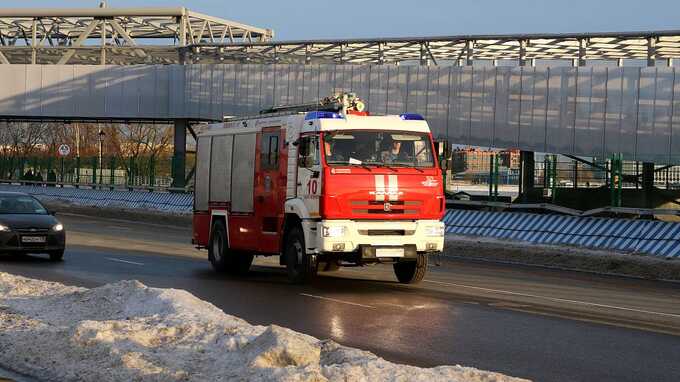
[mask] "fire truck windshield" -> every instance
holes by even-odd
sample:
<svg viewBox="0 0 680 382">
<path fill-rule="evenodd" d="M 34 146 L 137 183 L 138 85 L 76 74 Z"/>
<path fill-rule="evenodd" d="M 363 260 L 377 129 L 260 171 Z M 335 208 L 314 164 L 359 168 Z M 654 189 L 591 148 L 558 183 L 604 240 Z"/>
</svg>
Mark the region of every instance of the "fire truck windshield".
<svg viewBox="0 0 680 382">
<path fill-rule="evenodd" d="M 353 165 L 366 166 L 409 167 L 433 167 L 434 163 L 432 154 L 430 138 L 428 134 L 410 132 L 390 131 L 342 130 L 344 131 L 327 132 L 323 135 L 326 163 L 331 166 L 344 166 Z"/>
</svg>

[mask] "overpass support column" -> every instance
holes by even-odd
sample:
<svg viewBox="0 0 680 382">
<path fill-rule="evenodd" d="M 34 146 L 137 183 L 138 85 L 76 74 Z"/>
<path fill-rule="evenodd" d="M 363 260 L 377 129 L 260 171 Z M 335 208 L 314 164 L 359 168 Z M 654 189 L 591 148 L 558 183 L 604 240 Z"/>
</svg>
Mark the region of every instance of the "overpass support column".
<svg viewBox="0 0 680 382">
<path fill-rule="evenodd" d="M 185 169 L 186 165 L 186 137 L 188 125 L 188 120 L 183 119 L 179 119 L 174 121 L 174 150 L 172 163 L 173 167 L 172 171 L 173 179 L 172 187 L 179 188 L 185 188 L 185 179 L 186 173 Z"/>
<path fill-rule="evenodd" d="M 522 202 L 529 202 L 529 197 L 532 193 L 534 188 L 535 170 L 535 163 L 534 152 L 526 151 L 520 151 L 520 163 L 519 188 L 520 198 Z"/>
<path fill-rule="evenodd" d="M 644 162 L 642 170 L 642 183 L 644 195 L 644 208 L 654 208 L 653 201 L 654 178 L 655 172 L 654 163 Z"/>
</svg>

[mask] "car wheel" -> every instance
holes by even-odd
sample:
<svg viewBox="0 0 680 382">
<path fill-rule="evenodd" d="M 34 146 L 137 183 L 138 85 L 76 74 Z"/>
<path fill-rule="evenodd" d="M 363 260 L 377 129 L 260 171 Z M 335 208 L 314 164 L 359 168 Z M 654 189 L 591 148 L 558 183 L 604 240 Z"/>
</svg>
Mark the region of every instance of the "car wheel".
<svg viewBox="0 0 680 382">
<path fill-rule="evenodd" d="M 55 261 L 53 262 L 61 261 L 63 260 L 64 252 L 64 250 L 56 250 L 58 251 L 53 251 L 49 253 L 50 262 L 51 261 Z"/>
<path fill-rule="evenodd" d="M 426 273 L 428 262 L 428 255 L 419 253 L 417 256 L 416 261 L 398 262 L 393 265 L 395 274 L 400 283 L 409 284 L 413 284 L 421 282 L 423 280 Z"/>
<path fill-rule="evenodd" d="M 316 275 L 317 269 L 317 265 L 314 256 L 306 254 L 305 247 L 304 236 L 302 231 L 299 227 L 295 227 L 290 230 L 286 236 L 284 253 L 289 282 L 298 284 L 308 282 Z"/>
</svg>

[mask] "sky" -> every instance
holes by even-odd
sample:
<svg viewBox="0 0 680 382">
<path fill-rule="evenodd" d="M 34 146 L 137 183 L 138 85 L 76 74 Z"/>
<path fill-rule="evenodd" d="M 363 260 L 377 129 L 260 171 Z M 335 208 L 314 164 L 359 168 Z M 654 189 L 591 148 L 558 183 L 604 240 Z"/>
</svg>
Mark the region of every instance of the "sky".
<svg viewBox="0 0 680 382">
<path fill-rule="evenodd" d="M 626 31 L 680 29 L 680 0 L 469 0 L 369 0 L 360 1 L 262 0 L 237 0 L 233 1 L 201 0 L 107 0 L 108 7 L 173 6 L 184 6 L 194 11 L 275 30 L 275 40 L 343 38 L 399 37 L 483 34 L 548 33 Z M 99 0 L 25 0 L 21 2 L 5 2 L 25 7 L 89 7 L 98 6 Z"/>
</svg>

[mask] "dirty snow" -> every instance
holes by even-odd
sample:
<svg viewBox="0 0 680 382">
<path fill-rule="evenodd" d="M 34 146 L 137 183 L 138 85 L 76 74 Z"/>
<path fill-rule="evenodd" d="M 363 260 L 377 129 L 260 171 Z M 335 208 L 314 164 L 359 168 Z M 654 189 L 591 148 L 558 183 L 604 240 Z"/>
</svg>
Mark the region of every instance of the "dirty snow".
<svg viewBox="0 0 680 382">
<path fill-rule="evenodd" d="M 330 340 L 321 340 L 274 325 L 257 327 L 230 315 L 182 290 L 150 288 L 136 281 L 123 281 L 92 289 L 65 286 L 61 284 L 25 278 L 0 272 L 0 366 L 40 380 L 65 381 L 218 381 L 237 380 L 262 381 L 520 381 L 504 375 L 460 366 L 443 366 L 426 369 L 391 363 L 367 352 L 342 346 Z"/>
</svg>

